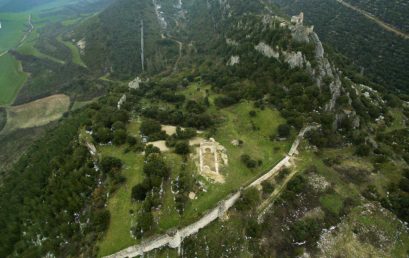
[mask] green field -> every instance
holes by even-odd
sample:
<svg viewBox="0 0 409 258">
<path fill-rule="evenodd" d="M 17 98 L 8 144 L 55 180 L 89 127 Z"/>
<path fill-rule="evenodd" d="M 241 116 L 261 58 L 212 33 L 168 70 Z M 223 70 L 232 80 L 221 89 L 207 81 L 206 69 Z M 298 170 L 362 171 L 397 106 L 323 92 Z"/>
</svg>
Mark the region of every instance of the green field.
<svg viewBox="0 0 409 258">
<path fill-rule="evenodd" d="M 85 63 L 82 61 L 79 49 L 78 48 L 78 47 L 71 42 L 65 41 L 60 38 L 62 37 L 57 37 L 57 40 L 63 44 L 70 49 L 72 57 L 72 62 L 76 64 L 81 66 L 86 67 Z"/>
<path fill-rule="evenodd" d="M 20 88 L 27 78 L 27 76 L 22 70 L 21 65 L 15 58 L 8 54 L 1 57 L 0 58 L 0 105 L 7 105 L 11 104 L 14 100 Z"/>
<path fill-rule="evenodd" d="M 2 29 L 0 29 L 0 52 L 11 49 L 17 46 L 24 34 L 27 29 L 26 26 L 28 19 L 28 14 L 24 13 L 0 13 L 0 20 L 2 24 Z"/>
<path fill-rule="evenodd" d="M 65 62 L 54 57 L 43 53 L 41 52 L 34 46 L 39 36 L 37 31 L 34 31 L 27 39 L 24 44 L 23 44 L 18 48 L 18 52 L 19 52 L 26 55 L 30 55 L 43 59 L 47 59 L 53 61 L 57 63 L 64 64 Z"/>
<path fill-rule="evenodd" d="M 66 1 L 60 0 L 56 0 L 41 4 L 30 5 L 28 10 L 28 3 L 20 1 L 8 3 L 16 10 L 12 12 L 0 12 L 0 21 L 2 24 L 2 29 L 0 29 L 0 55 L 9 50 L 17 48 L 20 44 L 18 51 L 23 54 L 29 55 L 63 64 L 63 61 L 49 55 L 44 54 L 34 47 L 36 41 L 38 37 L 37 29 L 43 27 L 46 23 L 68 20 L 71 25 L 84 19 L 92 14 L 83 15 L 79 17 L 67 17 L 63 15 L 50 15 L 45 13 L 61 10 L 67 5 L 79 2 L 78 0 L 72 0 Z M 21 65 L 10 55 L 0 56 L 0 105 L 11 105 L 19 91 L 28 76 L 22 72 Z M 67 42 L 62 42 L 71 50 L 73 62 L 81 66 L 85 66 L 80 57 L 79 51 L 74 45 Z M 28 30 L 28 16 L 32 14 L 32 19 L 35 29 L 26 39 L 22 45 L 22 40 L 24 35 Z"/>
</svg>

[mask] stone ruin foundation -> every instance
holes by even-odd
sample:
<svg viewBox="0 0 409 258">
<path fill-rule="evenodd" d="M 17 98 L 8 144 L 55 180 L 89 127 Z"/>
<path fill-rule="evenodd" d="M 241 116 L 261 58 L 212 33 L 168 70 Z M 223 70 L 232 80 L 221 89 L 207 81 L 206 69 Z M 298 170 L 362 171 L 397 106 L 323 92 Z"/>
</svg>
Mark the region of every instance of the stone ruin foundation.
<svg viewBox="0 0 409 258">
<path fill-rule="evenodd" d="M 198 148 L 199 160 L 199 166 L 198 164 L 200 174 L 217 182 L 222 183 L 224 182 L 224 176 L 220 172 L 221 168 L 228 165 L 228 161 L 227 152 L 224 146 L 217 142 L 212 138 L 208 140 L 204 140 L 200 143 L 200 147 Z"/>
</svg>

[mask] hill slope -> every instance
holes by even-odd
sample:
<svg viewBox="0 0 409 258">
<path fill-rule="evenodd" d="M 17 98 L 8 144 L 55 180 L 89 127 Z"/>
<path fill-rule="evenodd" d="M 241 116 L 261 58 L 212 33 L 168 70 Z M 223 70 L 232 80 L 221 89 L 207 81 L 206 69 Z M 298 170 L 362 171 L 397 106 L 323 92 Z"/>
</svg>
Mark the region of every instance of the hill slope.
<svg viewBox="0 0 409 258">
<path fill-rule="evenodd" d="M 405 69 L 408 65 L 409 56 L 409 41 L 383 28 L 377 23 L 354 10 L 349 8 L 334 0 L 317 1 L 313 0 L 303 1 L 289 1 L 273 0 L 272 2 L 281 6 L 288 14 L 293 15 L 304 11 L 306 22 L 315 25 L 318 33 L 324 42 L 334 47 L 364 69 L 364 73 L 377 82 L 388 87 L 394 87 L 406 91 L 408 90 L 409 75 Z M 396 5 L 392 8 L 386 8 L 394 1 L 377 1 L 367 5 L 365 1 L 344 1 L 348 3 L 355 4 L 365 10 L 371 12 L 380 19 L 397 27 L 406 25 L 408 19 L 405 13 L 405 4 L 396 14 Z"/>
</svg>

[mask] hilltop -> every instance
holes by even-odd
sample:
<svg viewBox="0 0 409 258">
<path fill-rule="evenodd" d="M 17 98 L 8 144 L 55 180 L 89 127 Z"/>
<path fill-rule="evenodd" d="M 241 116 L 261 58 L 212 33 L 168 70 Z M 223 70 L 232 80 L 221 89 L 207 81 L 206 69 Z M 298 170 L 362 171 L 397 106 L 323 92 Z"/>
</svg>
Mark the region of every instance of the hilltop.
<svg viewBox="0 0 409 258">
<path fill-rule="evenodd" d="M 14 165 L 9 165 L 1 180 L 0 195 L 0 257 L 94 257 L 138 255 L 144 252 L 153 257 L 265 257 L 326 257 L 345 256 L 405 257 L 409 251 L 408 211 L 409 181 L 409 132 L 407 127 L 409 104 L 393 90 L 362 75 L 350 61 L 327 46 L 320 39 L 319 27 L 305 22 L 310 19 L 307 12 L 288 17 L 271 1 L 217 0 L 171 1 L 167 0 L 117 0 L 96 14 L 63 29 L 56 24 L 55 30 L 45 31 L 40 39 L 55 46 L 72 45 L 63 52 L 47 47 L 51 59 L 17 51 L 11 53 L 22 62 L 24 71 L 31 71 L 31 77 L 17 99 L 18 106 L 0 110 L 8 120 L 0 119 L 7 134 L 18 137 L 21 130 L 55 121 Z M 31 107 L 39 108 L 51 120 L 34 118 L 39 112 L 30 112 Z M 57 87 L 51 88 L 38 81 L 50 81 Z"/>
</svg>

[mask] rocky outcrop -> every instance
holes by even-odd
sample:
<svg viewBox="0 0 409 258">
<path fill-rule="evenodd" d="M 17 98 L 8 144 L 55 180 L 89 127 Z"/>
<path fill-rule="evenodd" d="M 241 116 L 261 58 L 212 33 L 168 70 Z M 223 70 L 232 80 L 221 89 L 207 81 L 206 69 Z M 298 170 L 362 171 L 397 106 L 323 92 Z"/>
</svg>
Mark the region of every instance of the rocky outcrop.
<svg viewBox="0 0 409 258">
<path fill-rule="evenodd" d="M 231 56 L 231 57 L 227 63 L 228 66 L 233 66 L 240 63 L 240 57 L 238 56 Z"/>
<path fill-rule="evenodd" d="M 226 38 L 226 43 L 227 45 L 236 47 L 239 46 L 239 43 L 236 41 L 232 39 Z"/>
<path fill-rule="evenodd" d="M 259 44 L 255 46 L 255 49 L 259 52 L 265 56 L 269 58 L 272 58 L 279 59 L 280 55 L 281 54 L 277 51 L 276 51 L 267 44 L 263 42 L 260 42 Z"/>
<path fill-rule="evenodd" d="M 282 51 L 277 48 L 276 49 L 276 50 L 267 44 L 263 42 L 260 42 L 259 44 L 255 46 L 255 49 L 263 55 L 269 58 L 274 58 L 281 62 L 280 57 L 281 56 L 282 57 L 284 62 L 288 63 L 291 68 L 295 68 L 297 67 L 301 68 L 305 68 L 309 71 L 311 69 L 311 65 L 309 61 L 308 61 L 303 53 L 299 51 L 298 52 L 286 51 Z"/>
<path fill-rule="evenodd" d="M 140 83 L 143 81 L 138 77 L 136 77 L 133 81 L 129 82 L 128 87 L 131 89 L 139 89 L 140 87 Z"/>
<path fill-rule="evenodd" d="M 125 94 L 123 95 L 122 96 L 118 102 L 117 105 L 118 110 L 120 110 L 122 106 L 126 101 L 126 99 L 127 99 Z"/>
<path fill-rule="evenodd" d="M 304 56 L 302 52 L 298 51 L 299 52 L 290 52 L 282 51 L 283 54 L 285 62 L 289 64 L 289 65 L 292 69 L 297 67 L 302 68 L 306 68 L 307 70 L 311 68 L 309 61 L 307 61 L 305 56 Z"/>
</svg>

